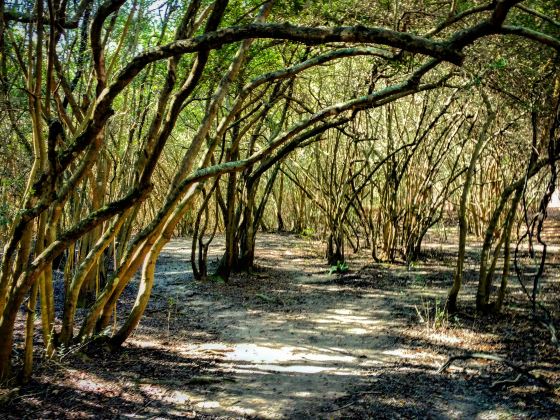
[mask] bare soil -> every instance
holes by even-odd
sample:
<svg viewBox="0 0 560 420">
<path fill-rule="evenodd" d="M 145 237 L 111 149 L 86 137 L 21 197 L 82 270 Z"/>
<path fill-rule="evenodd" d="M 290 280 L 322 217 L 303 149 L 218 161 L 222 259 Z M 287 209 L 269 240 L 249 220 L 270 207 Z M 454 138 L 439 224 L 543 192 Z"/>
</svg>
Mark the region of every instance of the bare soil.
<svg viewBox="0 0 560 420">
<path fill-rule="evenodd" d="M 302 418 L 560 418 L 560 354 L 545 327 L 531 319 L 527 298 L 513 281 L 504 314 L 482 319 L 471 315 L 476 275 L 476 248 L 472 249 L 466 272 L 467 283 L 461 296 L 462 314 L 448 318 L 441 309 L 452 275 L 455 251 L 436 235 L 418 263 L 411 265 L 372 264 L 366 253 L 350 256 L 348 273 L 328 274 L 321 243 L 293 235 L 261 234 L 258 241 L 257 268 L 252 274 L 237 274 L 227 283 L 193 281 L 188 260 L 190 240 L 173 240 L 159 258 L 153 297 L 137 332 L 118 352 L 84 347 L 55 360 L 41 361 L 31 383 L 15 390 L 4 389 L 0 401 L 0 417 L 9 419 L 30 418 L 257 418 L 261 419 Z M 436 371 L 450 356 L 476 351 L 502 356 L 542 380 L 523 375 L 513 383 L 495 383 L 518 378 L 518 373 L 499 362 L 476 359 L 456 362 L 443 374 Z M 541 296 L 557 316 L 559 299 L 558 256 L 551 253 Z M 135 296 L 134 283 L 124 296 L 123 308 L 129 307 Z M 219 240 L 212 249 L 211 261 L 218 259 L 221 244 Z"/>
</svg>

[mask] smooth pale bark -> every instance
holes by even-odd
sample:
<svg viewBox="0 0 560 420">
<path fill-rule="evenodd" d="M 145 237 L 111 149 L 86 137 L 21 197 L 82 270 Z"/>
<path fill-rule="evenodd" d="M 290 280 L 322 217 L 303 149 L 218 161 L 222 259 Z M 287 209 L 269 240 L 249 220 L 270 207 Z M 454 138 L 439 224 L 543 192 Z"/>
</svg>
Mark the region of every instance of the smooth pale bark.
<svg viewBox="0 0 560 420">
<path fill-rule="evenodd" d="M 457 263 L 453 279 L 453 284 L 448 294 L 447 303 L 447 310 L 450 312 L 456 312 L 457 308 L 457 298 L 462 285 L 466 247 L 466 240 L 468 227 L 467 224 L 467 208 L 469 201 L 477 163 L 481 153 L 490 139 L 488 132 L 496 117 L 496 113 L 489 104 L 488 99 L 484 96 L 488 114 L 479 134 L 475 147 L 471 156 L 461 197 L 458 217 L 459 219 L 459 238 Z"/>
<path fill-rule="evenodd" d="M 502 193 L 496 207 L 493 212 L 486 230 L 481 253 L 481 262 L 479 270 L 479 281 L 477 291 L 476 300 L 477 310 L 484 313 L 488 308 L 489 297 L 487 293 L 489 279 L 487 275 L 489 254 L 491 249 L 495 231 L 506 204 L 512 194 L 524 186 L 527 181 L 539 173 L 539 171 L 550 163 L 548 157 L 529 164 L 529 168 L 527 169 L 527 173 L 505 188 Z M 560 156 L 555 156 L 553 161 L 558 161 Z"/>
<path fill-rule="evenodd" d="M 141 245 L 137 247 L 129 265 L 118 272 L 106 293 L 102 294 L 88 315 L 80 333 L 82 339 L 93 331 L 93 326 L 101 311 L 103 312 L 101 330 L 107 324 L 116 302 L 111 296 L 117 297 L 124 288 L 155 242 L 156 238 L 163 229 L 166 222 L 170 230 L 174 229 L 173 223 L 178 223 L 192 199 L 196 188 L 192 186 L 197 181 L 232 171 L 239 171 L 259 161 L 263 161 L 254 175 L 262 173 L 304 140 L 329 128 L 337 125 L 336 120 L 332 123 L 326 123 L 298 136 L 304 129 L 317 123 L 328 117 L 332 117 L 349 110 L 367 108 L 381 105 L 389 101 L 420 91 L 432 89 L 440 85 L 442 81 L 418 86 L 407 81 L 373 94 L 329 107 L 315 114 L 309 119 L 294 125 L 290 130 L 279 134 L 267 148 L 255 153 L 243 161 L 236 161 L 198 170 L 191 176 L 184 179 L 170 196 L 154 226 L 150 227 L 151 234 L 147 234 Z M 412 76 L 416 81 L 427 71 L 432 68 L 433 63 L 429 63 Z M 275 156 L 271 153 L 286 144 Z M 166 215 L 172 211 L 174 215 L 170 221 Z M 138 316 L 140 312 L 134 311 L 134 317 Z M 138 301 L 139 307 L 143 305 L 143 301 Z M 146 284 L 151 281 L 146 278 Z M 144 272 L 149 273 L 149 269 Z"/>
<path fill-rule="evenodd" d="M 38 287 L 38 283 L 35 283 L 30 292 L 29 304 L 26 307 L 27 318 L 26 319 L 24 354 L 24 363 L 22 375 L 22 382 L 27 383 L 30 378 L 33 366 L 33 351 L 34 347 L 33 345 L 34 325 L 36 317 Z"/>
<path fill-rule="evenodd" d="M 196 51 L 201 52 L 255 36 L 284 39 L 314 43 L 335 41 L 372 42 L 434 56 L 439 59 L 459 62 L 462 58 L 460 50 L 480 37 L 497 31 L 514 1 L 497 2 L 489 10 L 494 10 L 487 22 L 452 36 L 452 42 L 437 42 L 421 37 L 382 29 L 357 27 L 345 28 L 305 28 L 288 25 L 248 25 L 244 27 L 223 29 L 154 49 L 138 56 L 115 78 L 115 82 L 107 87 L 107 76 L 103 57 L 104 41 L 101 36 L 105 19 L 116 11 L 125 0 L 110 0 L 101 4 L 93 21 L 90 35 L 98 96 L 88 112 L 84 112 L 83 124 L 76 131 L 76 136 L 73 142 L 59 153 L 51 170 L 42 174 L 31 186 L 35 196 L 23 208 L 23 215 L 15 226 L 15 234 L 9 242 L 2 264 L 0 284 L 0 309 L 11 308 L 15 310 L 21 293 L 29 290 L 43 270 L 48 268 L 49 261 L 86 233 L 114 215 L 114 208 L 103 209 L 87 217 L 85 222 L 71 228 L 57 240 L 50 241 L 44 252 L 27 267 L 22 264 L 11 276 L 7 276 L 15 258 L 16 263 L 28 263 L 27 244 L 22 240 L 31 230 L 36 218 L 51 206 L 53 199 L 64 205 L 68 192 L 79 183 L 92 167 L 95 155 L 104 140 L 100 137 L 112 112 L 113 100 L 147 64 L 163 58 Z M 294 128 L 265 152 L 250 157 L 247 162 L 235 162 L 232 166 L 212 169 L 217 172 L 237 170 L 251 160 L 255 162 L 268 156 L 309 127 L 348 110 L 357 110 L 383 104 L 382 98 L 375 102 L 369 98 L 361 103 L 357 102 L 345 109 L 337 108 L 313 117 L 310 122 Z M 191 173 L 197 162 L 200 146 L 195 141 L 183 165 L 187 170 L 180 175 Z M 66 184 L 65 192 L 57 193 L 50 190 L 51 180 L 63 177 L 70 168 L 72 181 Z M 190 198 L 191 185 L 181 181 L 173 184 L 181 191 L 174 202 L 179 202 L 185 195 Z M 139 262 L 143 252 L 150 252 L 155 242 L 150 242 L 151 238 L 141 243 L 142 251 L 135 254 Z M 149 181 L 152 170 L 147 168 L 142 175 L 140 184 L 143 188 Z M 77 24 L 79 17 L 87 8 L 87 2 L 83 1 L 78 6 L 77 17 L 73 18 Z M 0 330 L 7 332 L 10 316 L 3 317 L 0 321 Z M 163 219 L 163 229 L 170 226 L 169 211 Z M 139 196 L 122 205 L 121 210 L 138 201 Z M 84 150 L 92 159 L 80 164 Z M 384 100 L 395 100 L 399 95 L 394 92 Z M 131 275 L 131 266 L 125 266 L 126 275 Z M 69 23 L 64 19 L 59 23 L 63 27 Z M 181 211 L 186 211 L 187 204 L 181 204 Z M 42 13 L 38 13 L 38 21 L 42 21 Z M 152 159 L 149 163 L 155 165 L 157 159 Z M 15 300 L 5 301 L 7 295 Z M 80 170 L 73 170 L 77 162 Z M 38 42 L 40 50 L 42 43 Z"/>
<path fill-rule="evenodd" d="M 136 300 L 130 313 L 125 322 L 118 332 L 111 337 L 111 344 L 117 347 L 121 345 L 137 326 L 149 301 L 153 284 L 155 271 L 155 267 L 160 251 L 171 238 L 171 234 L 167 235 L 161 235 L 154 245 L 150 249 L 144 262 L 140 284 Z"/>
<path fill-rule="evenodd" d="M 406 49 L 411 51 L 427 53 L 445 60 L 448 53 L 460 61 L 460 54 L 455 52 L 479 38 L 497 32 L 509 9 L 516 2 L 507 1 L 496 4 L 490 19 L 468 30 L 459 32 L 451 37 L 451 42 L 434 45 L 433 41 L 392 31 L 375 28 L 301 28 L 288 25 L 256 26 L 249 26 L 237 28 L 229 28 L 189 40 L 179 41 L 145 53 L 135 58 L 120 74 L 112 85 L 102 91 L 97 101 L 91 117 L 69 148 L 60 153 L 58 173 L 64 171 L 81 151 L 85 150 L 105 125 L 112 112 L 110 107 L 114 99 L 147 64 L 162 58 L 184 53 L 218 47 L 228 42 L 234 42 L 250 36 L 266 37 L 271 36 L 281 39 L 300 40 L 314 43 L 336 41 L 359 42 L 374 42 Z M 106 3 L 100 8 L 92 26 L 92 42 L 96 72 L 101 85 L 103 81 L 103 58 L 97 45 L 103 19 L 119 7 L 120 1 Z M 42 177 L 37 184 L 37 190 L 41 190 L 46 179 Z M 11 251 L 5 254 L 6 259 L 11 259 Z"/>
<path fill-rule="evenodd" d="M 138 200 L 142 200 L 150 193 L 151 189 L 147 187 L 142 189 L 135 189 L 125 197 L 104 207 L 98 211 L 92 213 L 75 226 L 62 234 L 30 263 L 26 265 L 25 270 L 16 272 L 17 278 L 15 276 L 0 317 L 0 336 L 4 338 L 0 346 L 0 378 L 6 378 L 10 371 L 10 357 L 12 349 L 14 325 L 19 308 L 24 300 L 26 294 L 44 271 L 55 258 L 83 235 L 110 218 L 134 205 Z M 25 253 L 18 252 L 18 260 Z M 27 235 L 32 235 L 29 229 Z M 19 264 L 23 266 L 23 262 Z"/>
<path fill-rule="evenodd" d="M 120 345 L 128 336 L 138 324 L 150 297 L 156 260 L 162 248 L 169 240 L 177 224 L 184 214 L 193 197 L 196 190 L 188 183 L 185 190 L 189 191 L 183 200 L 173 211 L 170 215 L 164 213 L 161 219 L 166 224 L 151 234 L 147 244 L 141 247 L 140 254 L 148 255 L 143 267 L 143 272 L 137 299 L 124 325 L 111 339 L 112 345 Z M 230 84 L 237 78 L 253 40 L 248 38 L 242 44 L 238 50 L 226 74 L 221 80 L 202 121 L 187 151 L 171 184 L 169 194 L 172 202 L 182 195 L 181 180 L 184 176 L 192 171 L 201 148 L 220 107 L 225 97 Z M 261 9 L 257 21 L 263 21 L 269 13 L 272 2 L 267 2 Z M 120 279 L 121 285 L 129 279 Z"/>
<path fill-rule="evenodd" d="M 72 337 L 74 322 L 74 317 L 77 306 L 79 294 L 83 284 L 86 279 L 88 274 L 92 269 L 105 250 L 111 243 L 125 220 L 128 212 L 124 212 L 123 214 L 118 216 L 116 220 L 110 225 L 85 257 L 75 273 L 66 293 L 65 300 L 60 337 L 60 344 L 68 345 Z"/>
<path fill-rule="evenodd" d="M 169 61 L 165 87 L 159 97 L 156 115 L 152 122 L 146 139 L 145 154 L 141 154 L 136 163 L 136 176 L 141 184 L 149 182 L 155 166 L 176 122 L 177 117 L 185 100 L 192 92 L 200 79 L 208 58 L 208 51 L 204 50 L 199 53 L 190 73 L 182 87 L 173 98 L 165 121 L 162 125 L 162 120 L 167 102 L 175 82 L 177 65 L 179 56 L 172 57 Z M 145 241 L 148 233 L 144 233 L 137 237 L 122 260 L 115 274 L 109 281 L 92 307 L 82 326 L 80 333 L 81 339 L 91 333 L 96 319 L 103 312 L 98 324 L 99 329 L 103 329 L 108 323 L 119 296 L 130 279 L 142 264 L 142 260 L 149 250 L 149 244 Z M 176 40 L 191 35 L 200 22 L 192 23 L 200 2 L 192 2 L 184 17 L 176 34 Z M 226 7 L 228 1 L 221 1 L 213 5 L 209 19 L 206 25 L 206 31 L 212 31 L 216 29 Z M 161 213 L 143 232 L 156 232 L 161 228 L 164 218 Z M 124 248 L 124 241 L 129 236 L 125 234 L 122 239 Z M 138 213 L 139 207 L 133 210 L 134 215 Z M 125 233 L 131 230 L 131 221 Z M 206 16 L 208 12 L 204 12 L 201 17 Z"/>
<path fill-rule="evenodd" d="M 507 217 L 504 236 L 505 234 L 504 247 L 504 262 L 501 281 L 496 300 L 493 307 L 493 311 L 497 313 L 501 311 L 505 297 L 506 290 L 508 283 L 511 261 L 511 236 L 514 224 L 515 224 L 515 217 L 517 209 L 523 193 L 523 188 L 519 188 L 513 200 Z"/>
</svg>

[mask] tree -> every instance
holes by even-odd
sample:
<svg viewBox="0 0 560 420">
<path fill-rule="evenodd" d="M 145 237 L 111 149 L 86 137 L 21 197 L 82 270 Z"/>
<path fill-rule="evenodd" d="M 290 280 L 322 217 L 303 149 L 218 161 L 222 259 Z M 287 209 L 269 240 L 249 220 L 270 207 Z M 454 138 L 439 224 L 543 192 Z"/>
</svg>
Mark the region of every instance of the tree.
<svg viewBox="0 0 560 420">
<path fill-rule="evenodd" d="M 419 20 L 416 28 L 395 14 L 381 27 L 366 27 L 357 17 L 349 27 L 338 23 L 325 27 L 304 23 L 296 25 L 281 22 L 296 15 L 297 9 L 273 1 L 240 5 L 221 0 L 210 3 L 194 0 L 183 6 L 173 2 L 161 4 L 140 0 L 130 3 L 120 0 L 73 3 L 37 0 L 12 6 L 0 3 L 0 41 L 3 107 L 9 118 L 2 120 L 2 130 L 11 132 L 9 145 L 24 154 L 32 150 L 26 181 L 12 190 L 14 206 L 4 212 L 11 218 L 3 231 L 5 241 L 0 270 L 0 378 L 9 377 L 15 322 L 24 300 L 27 305 L 26 360 L 24 378 L 31 372 L 35 305 L 40 298 L 43 337 L 49 355 L 59 348 L 103 332 L 126 285 L 140 269 L 141 279 L 136 302 L 123 324 L 110 339 L 110 345 L 119 346 L 136 327 L 149 300 L 157 257 L 187 213 L 193 210 L 208 179 L 228 179 L 227 202 L 235 204 L 237 173 L 252 168 L 246 181 L 250 188 L 268 169 L 275 168 L 295 149 L 326 131 L 346 124 L 366 109 L 378 108 L 407 96 L 438 88 L 455 76 L 455 68 L 469 61 L 472 45 L 484 44 L 495 35 L 522 37 L 558 51 L 560 43 L 554 32 L 506 23 L 518 1 L 510 0 L 491 2 L 464 9 L 455 3 L 451 10 L 434 10 L 440 23 L 428 31 L 429 21 Z M 268 123 L 257 99 L 313 68 L 335 59 L 353 60 L 356 55 L 372 55 L 396 66 L 397 73 L 385 87 L 351 91 L 338 101 L 322 102 L 298 115 L 291 112 L 276 125 Z M 54 326 L 53 262 L 65 254 L 65 294 L 60 330 Z M 283 48 L 299 52 L 298 44 L 313 45 L 311 57 L 282 63 L 277 59 Z M 75 313 L 81 294 L 90 306 L 75 338 Z M 299 92 L 296 87 L 293 94 L 275 99 L 270 112 L 289 108 Z M 225 221 L 231 234 L 237 217 L 229 209 Z M 257 138 L 250 154 L 240 153 L 252 135 Z M 336 21 L 342 2 L 329 11 L 328 23 Z M 366 52 L 362 44 L 376 44 L 378 50 Z M 228 244 L 227 265 L 236 250 Z"/>
</svg>

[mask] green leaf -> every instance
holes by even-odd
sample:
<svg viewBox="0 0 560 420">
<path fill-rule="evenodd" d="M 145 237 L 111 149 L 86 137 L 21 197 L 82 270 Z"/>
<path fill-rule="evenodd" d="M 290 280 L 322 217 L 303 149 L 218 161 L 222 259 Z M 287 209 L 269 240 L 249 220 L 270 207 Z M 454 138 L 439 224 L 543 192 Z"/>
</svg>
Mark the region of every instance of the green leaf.
<svg viewBox="0 0 560 420">
<path fill-rule="evenodd" d="M 221 276 L 216 274 L 211 276 L 210 275 L 209 279 L 214 282 L 220 284 L 224 284 L 226 283 L 224 278 Z"/>
<path fill-rule="evenodd" d="M 501 57 L 491 64 L 491 67 L 499 70 L 504 69 L 507 67 L 508 63 L 507 59 Z"/>
</svg>

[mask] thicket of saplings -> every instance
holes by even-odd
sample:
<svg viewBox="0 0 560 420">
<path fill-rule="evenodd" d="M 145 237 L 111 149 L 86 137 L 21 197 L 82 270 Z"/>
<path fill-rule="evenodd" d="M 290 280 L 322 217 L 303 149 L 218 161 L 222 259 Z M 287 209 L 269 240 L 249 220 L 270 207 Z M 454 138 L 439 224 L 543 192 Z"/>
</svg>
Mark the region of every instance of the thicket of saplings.
<svg viewBox="0 0 560 420">
<path fill-rule="evenodd" d="M 138 325 L 150 298 L 158 255 L 173 236 L 190 239 L 193 277 L 227 282 L 233 271 L 251 271 L 255 260 L 255 241 L 260 232 L 291 232 L 324 240 L 326 263 L 343 271 L 347 253 L 367 249 L 373 261 L 412 263 L 421 257 L 424 243 L 433 231 L 445 229 L 458 252 L 446 309 L 456 312 L 469 240 L 481 241 L 476 307 L 482 313 L 501 311 L 509 280 L 514 273 L 524 280 L 535 311 L 546 258 L 546 246 L 542 233 L 548 205 L 557 182 L 560 81 L 558 61 L 558 9 L 543 0 L 534 8 L 512 1 L 417 5 L 413 2 L 310 2 L 305 8 L 297 1 L 240 2 L 216 1 L 161 2 L 113 0 L 72 2 L 35 0 L 0 6 L 1 143 L 0 236 L 3 246 L 0 275 L 0 378 L 30 379 L 34 350 L 40 342 L 44 357 L 56 357 L 89 342 L 119 347 Z M 128 314 L 116 314 L 118 301 L 139 272 L 136 300 Z M 209 264 L 207 251 L 219 235 L 223 255 L 218 264 Z M 40 324 L 40 340 L 35 335 L 35 321 Z M 18 330 L 23 340 L 13 343 Z"/>
</svg>

